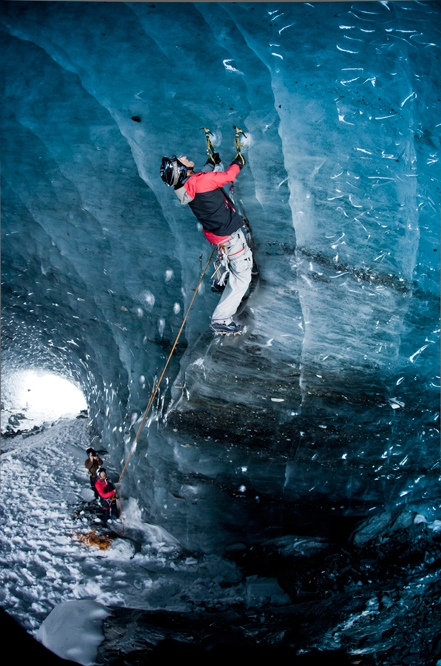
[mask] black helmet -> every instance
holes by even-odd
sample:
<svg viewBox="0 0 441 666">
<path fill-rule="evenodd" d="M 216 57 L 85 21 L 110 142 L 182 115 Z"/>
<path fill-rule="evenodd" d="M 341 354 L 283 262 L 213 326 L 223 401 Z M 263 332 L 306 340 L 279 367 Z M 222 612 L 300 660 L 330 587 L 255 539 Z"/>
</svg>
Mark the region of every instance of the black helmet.
<svg viewBox="0 0 441 666">
<path fill-rule="evenodd" d="M 96 455 L 96 453 L 94 449 L 92 448 L 88 448 L 86 451 L 86 452 L 89 456 L 91 454 Z"/>
<path fill-rule="evenodd" d="M 172 158 L 163 157 L 160 169 L 160 174 L 163 181 L 165 183 L 169 186 L 177 187 L 182 186 L 184 180 L 187 176 L 187 167 L 178 160 L 176 156 L 170 157 Z"/>
</svg>

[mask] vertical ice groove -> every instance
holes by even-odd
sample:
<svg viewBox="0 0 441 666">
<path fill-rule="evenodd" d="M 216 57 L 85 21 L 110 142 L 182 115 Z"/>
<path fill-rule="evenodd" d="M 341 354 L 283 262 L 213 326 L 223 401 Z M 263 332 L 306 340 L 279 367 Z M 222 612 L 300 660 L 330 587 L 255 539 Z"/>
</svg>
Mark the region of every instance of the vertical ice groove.
<svg viewBox="0 0 441 666">
<path fill-rule="evenodd" d="M 27 36 L 22 31 L 9 27 L 10 35 L 14 36 L 21 40 L 29 41 L 41 49 L 56 63 L 65 70 L 77 76 L 79 81 L 85 92 L 89 95 L 109 113 L 110 117 L 112 117 L 122 136 L 126 139 L 134 154 L 135 163 L 139 164 L 136 156 L 136 152 L 133 148 L 133 142 L 130 136 L 124 131 L 119 118 L 119 115 L 105 99 L 101 99 L 97 90 L 92 86 L 87 84 L 86 70 L 81 67 L 73 63 L 66 51 L 47 38 L 40 36 L 37 41 Z M 152 185 L 140 172 L 140 177 L 151 187 Z"/>
<path fill-rule="evenodd" d="M 84 210 L 101 226 L 102 222 L 98 216 L 91 209 L 88 205 L 76 181 L 69 173 L 65 167 L 66 166 L 64 162 L 58 158 L 56 152 L 55 152 L 51 143 L 45 140 L 45 138 L 38 133 L 37 128 L 33 128 L 31 124 L 24 121 L 19 121 L 19 123 L 44 145 L 48 155 L 50 155 L 59 170 L 59 171 L 62 176 L 70 185 L 74 190 L 78 198 L 78 201 L 81 202 L 81 208 Z"/>
<path fill-rule="evenodd" d="M 129 8 L 129 9 L 138 20 L 140 27 L 144 30 L 145 36 L 152 40 L 158 49 L 163 53 L 165 57 L 169 60 L 169 55 L 156 34 L 155 33 L 151 34 L 151 31 L 148 31 L 147 26 L 144 24 L 142 14 L 141 16 L 142 6 L 138 8 L 138 3 L 125 3 L 125 6 Z"/>
<path fill-rule="evenodd" d="M 68 263 L 72 275 L 78 280 L 85 285 L 87 284 L 87 275 L 82 274 L 81 268 L 75 260 L 71 257 L 66 255 L 60 242 L 60 238 L 57 239 L 55 235 L 51 232 L 52 228 L 50 224 L 47 223 L 45 217 L 38 213 L 38 211 L 33 211 L 32 207 L 20 191 L 14 188 L 12 184 L 8 183 L 11 189 L 22 202 L 28 213 L 36 223 L 44 232 L 56 248 L 59 255 L 63 257 L 63 261 Z M 7 183 L 7 177 L 3 176 Z"/>
<path fill-rule="evenodd" d="M 418 219 L 419 214 L 416 197 L 417 179 L 409 179 L 404 183 L 402 178 L 398 177 L 396 181 L 398 196 L 404 215 L 405 237 L 401 245 L 403 256 L 401 263 L 403 274 L 410 284 L 415 267 L 420 234 Z M 403 111 L 407 121 L 407 134 L 405 147 L 402 155 L 405 166 L 412 173 L 417 172 L 417 158 L 415 148 L 415 105 L 411 104 Z M 403 327 L 410 303 L 410 297 L 406 302 L 401 317 L 396 343 L 396 362 L 399 357 Z M 408 64 L 408 55 L 407 48 L 403 47 L 405 51 L 405 59 L 401 61 L 401 66 L 405 69 L 403 77 L 406 90 L 412 90 L 412 76 Z M 413 96 L 412 92 L 406 99 Z M 403 108 L 404 102 L 400 106 Z"/>
<path fill-rule="evenodd" d="M 252 35 L 236 20 L 236 24 L 244 39 L 248 47 L 264 65 L 267 69 L 270 77 L 274 108 L 279 117 L 279 125 L 278 132 L 281 142 L 284 161 L 284 167 L 288 177 L 288 183 L 290 194 L 289 201 L 293 218 L 293 225 L 297 235 L 298 228 L 295 223 L 295 217 L 301 223 L 305 214 L 304 211 L 298 211 L 297 216 L 294 210 L 293 191 L 295 188 L 292 172 L 286 160 L 286 156 L 290 152 L 284 140 L 283 120 L 277 104 L 276 99 L 285 99 L 287 95 L 283 85 L 283 77 L 275 75 L 274 68 L 263 54 L 267 55 L 264 49 Z M 304 322 L 309 321 L 307 306 L 303 298 L 301 296 L 299 300 L 302 316 L 301 328 L 303 335 L 302 350 L 309 329 Z M 303 366 L 300 362 L 300 374 L 299 383 L 302 403 L 304 399 L 306 388 L 303 378 Z M 234 8 L 227 6 L 226 10 L 234 20 Z M 306 201 L 305 193 L 301 192 L 302 201 Z M 297 284 L 299 295 L 301 292 L 301 287 Z"/>
<path fill-rule="evenodd" d="M 239 23 L 235 18 L 234 13 L 228 5 L 220 5 L 242 36 L 245 45 L 268 69 L 271 75 L 271 70 L 267 63 L 262 59 L 254 45 L 252 44 L 248 33 Z M 265 205 L 265 199 L 264 194 L 260 192 L 258 187 L 259 177 L 254 178 L 255 186 L 255 196 L 258 202 L 264 207 Z M 250 107 L 254 112 L 252 101 L 248 92 L 249 88 L 246 76 L 244 81 L 247 88 L 247 97 Z M 197 9 L 201 12 L 208 24 L 208 21 L 204 13 L 204 5 L 197 5 Z M 248 166 L 254 177 L 252 162 L 249 158 L 248 162 Z M 220 44 L 216 34 L 213 34 L 222 48 L 227 48 L 222 44 Z"/>
<path fill-rule="evenodd" d="M 62 69 L 65 71 L 75 75 L 85 92 L 99 103 L 100 102 L 91 90 L 85 86 L 78 68 L 74 65 L 65 51 L 52 42 L 44 38 L 34 39 L 25 35 L 22 31 L 11 29 L 9 32 L 10 35 L 22 41 L 27 41 L 31 43 L 36 47 L 40 49 L 55 63 Z"/>
<path fill-rule="evenodd" d="M 7 29 L 8 34 L 23 41 L 28 41 L 45 51 L 48 56 L 61 67 L 67 71 L 78 75 L 77 69 L 70 60 L 65 51 L 48 40 L 43 38 L 35 39 L 25 33 L 25 31 L 14 27 L 13 25 L 8 23 L 5 17 L 1 20 Z"/>
</svg>

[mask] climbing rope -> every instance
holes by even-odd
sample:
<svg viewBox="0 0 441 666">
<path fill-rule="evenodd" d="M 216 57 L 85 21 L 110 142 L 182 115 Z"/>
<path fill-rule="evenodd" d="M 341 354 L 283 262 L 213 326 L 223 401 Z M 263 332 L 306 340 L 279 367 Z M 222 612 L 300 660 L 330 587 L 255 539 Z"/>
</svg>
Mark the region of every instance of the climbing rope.
<svg viewBox="0 0 441 666">
<path fill-rule="evenodd" d="M 176 347 L 184 327 L 202 281 L 215 252 L 218 248 L 215 246 L 212 251 L 208 260 L 201 274 L 193 295 L 184 317 L 184 318 L 162 372 L 151 393 L 148 404 L 143 415 L 136 434 L 120 475 L 117 484 L 120 484 L 136 446 L 159 388 Z M 244 146 L 240 141 L 240 135 L 246 136 L 244 132 L 240 128 L 233 126 L 236 132 L 235 137 L 235 145 L 237 152 L 236 157 L 240 157 L 244 161 L 240 151 Z M 215 150 L 210 138 L 213 134 L 207 127 L 203 127 L 207 143 L 207 153 L 210 158 L 214 155 Z M 122 506 L 120 498 L 117 498 L 120 508 L 120 513 L 122 517 Z"/>
<path fill-rule="evenodd" d="M 170 361 L 175 350 L 180 337 L 202 281 L 214 254 L 216 247 L 214 247 L 206 264 L 201 274 L 192 298 L 188 307 L 182 323 L 171 350 L 161 374 L 153 389 L 147 406 L 145 410 L 127 458 L 117 483 L 119 484 L 123 477 L 131 457 L 135 449 L 156 395 Z"/>
<path fill-rule="evenodd" d="M 135 450 L 138 441 L 147 419 L 149 413 L 171 359 L 175 350 L 202 281 L 215 252 L 218 248 L 215 246 L 212 251 L 199 279 L 181 325 L 161 374 L 152 391 L 148 402 L 129 452 L 119 477 L 117 484 L 120 484 L 122 480 L 130 460 Z M 244 159 L 241 153 L 241 148 L 246 147 L 240 141 L 240 135 L 246 136 L 244 132 L 240 128 L 233 126 L 235 130 L 235 145 L 237 153 L 236 158 L 240 158 L 244 163 Z M 210 158 L 214 156 L 215 150 L 210 138 L 213 134 L 208 128 L 203 127 L 207 143 L 207 153 Z M 109 547 L 94 540 L 94 532 L 90 532 L 90 536 L 81 535 L 81 541 L 87 545 L 98 545 L 101 549 Z M 124 536 L 124 527 L 122 505 L 120 498 L 115 497 L 115 501 L 119 504 L 120 514 L 122 521 L 122 534 L 118 536 Z M 215 265 L 215 275 L 217 269 Z M 226 278 L 224 274 L 223 280 Z"/>
<path fill-rule="evenodd" d="M 95 528 L 86 533 L 77 532 L 73 537 L 78 541 L 84 545 L 88 547 L 96 546 L 101 550 L 106 550 L 113 544 L 113 539 L 106 534 L 99 534 Z"/>
</svg>

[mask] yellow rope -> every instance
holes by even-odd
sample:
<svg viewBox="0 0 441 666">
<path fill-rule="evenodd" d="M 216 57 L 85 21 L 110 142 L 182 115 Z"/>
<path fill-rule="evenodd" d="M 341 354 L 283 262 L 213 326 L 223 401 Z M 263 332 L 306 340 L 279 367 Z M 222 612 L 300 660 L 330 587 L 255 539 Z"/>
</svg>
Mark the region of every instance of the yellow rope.
<svg viewBox="0 0 441 666">
<path fill-rule="evenodd" d="M 117 483 L 119 484 L 121 481 L 125 472 L 130 459 L 134 451 L 152 405 L 169 363 L 174 352 L 195 299 L 201 283 L 211 261 L 214 253 L 217 248 L 215 245 L 201 274 L 190 303 L 170 353 L 168 357 L 162 372 L 153 390 L 139 426 L 129 453 Z"/>
<path fill-rule="evenodd" d="M 77 532 L 74 536 L 74 538 L 83 544 L 89 547 L 93 546 L 97 546 L 101 550 L 107 550 L 111 546 L 113 541 L 112 537 L 106 534 L 98 534 L 96 528 L 86 533 Z"/>
</svg>

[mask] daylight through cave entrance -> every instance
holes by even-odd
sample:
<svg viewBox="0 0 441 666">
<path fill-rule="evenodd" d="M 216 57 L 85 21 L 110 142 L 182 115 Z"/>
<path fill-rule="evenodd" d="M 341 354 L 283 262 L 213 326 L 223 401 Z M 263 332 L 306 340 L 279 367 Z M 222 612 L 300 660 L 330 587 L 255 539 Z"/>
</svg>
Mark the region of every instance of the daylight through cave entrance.
<svg viewBox="0 0 441 666">
<path fill-rule="evenodd" d="M 30 370 L 18 370 L 4 373 L 2 384 L 2 431 L 7 430 L 8 425 L 14 429 L 18 427 L 27 430 L 62 417 L 75 417 L 82 410 L 87 409 L 87 403 L 81 390 L 69 380 L 44 370 L 34 369 Z"/>
</svg>

